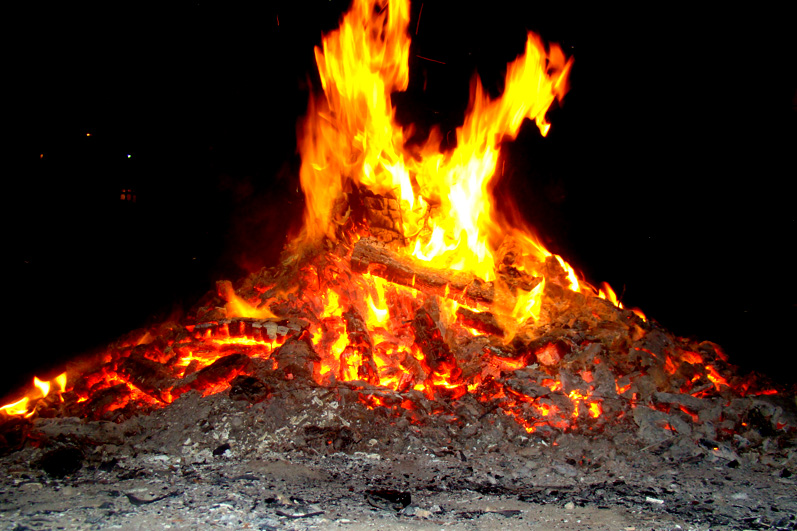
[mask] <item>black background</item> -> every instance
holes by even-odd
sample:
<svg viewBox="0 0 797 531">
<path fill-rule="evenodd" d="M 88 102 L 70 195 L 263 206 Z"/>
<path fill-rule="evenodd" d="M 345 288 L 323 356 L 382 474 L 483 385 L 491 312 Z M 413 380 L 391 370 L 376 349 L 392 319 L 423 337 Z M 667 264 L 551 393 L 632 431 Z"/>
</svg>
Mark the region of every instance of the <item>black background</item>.
<svg viewBox="0 0 797 531">
<path fill-rule="evenodd" d="M 220 278 L 235 279 L 274 260 L 302 214 L 295 129 L 317 80 L 312 51 L 324 31 L 334 29 L 347 2 L 318 0 L 243 7 L 223 2 L 187 2 L 155 7 L 140 3 L 33 9 L 8 14 L 12 38 L 4 85 L 10 87 L 5 198 L 12 273 L 6 275 L 6 361 L 0 393 L 132 329 L 192 303 Z M 478 70 L 492 95 L 500 94 L 504 66 L 521 52 L 529 28 L 575 57 L 571 89 L 562 106 L 549 112 L 554 127 L 544 140 L 529 123 L 505 150 L 505 174 L 498 192 L 513 196 L 548 248 L 569 260 L 593 283 L 609 281 L 628 306 L 637 306 L 672 331 L 721 343 L 737 364 L 765 371 L 785 382 L 793 382 L 796 301 L 791 256 L 795 241 L 795 53 L 785 11 L 740 12 L 650 7 L 613 11 L 567 3 L 552 6 L 493 2 L 463 10 L 460 2 L 425 2 L 412 5 L 411 83 L 407 93 L 394 96 L 400 122 L 417 122 L 420 132 L 437 123 L 446 134 L 462 122 L 472 71 Z M 120 201 L 121 189 L 134 189 L 137 202 Z"/>
</svg>

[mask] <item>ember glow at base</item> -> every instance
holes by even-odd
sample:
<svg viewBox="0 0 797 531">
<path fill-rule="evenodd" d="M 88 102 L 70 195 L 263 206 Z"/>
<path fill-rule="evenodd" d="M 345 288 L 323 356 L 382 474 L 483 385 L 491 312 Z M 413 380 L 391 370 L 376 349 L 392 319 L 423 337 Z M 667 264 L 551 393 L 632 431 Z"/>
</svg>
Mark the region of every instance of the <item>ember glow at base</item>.
<svg viewBox="0 0 797 531">
<path fill-rule="evenodd" d="M 409 3 L 356 0 L 337 30 L 328 33 L 314 53 L 323 90 L 313 97 L 300 130 L 301 184 L 306 200 L 303 230 L 287 245 L 278 266 L 261 270 L 235 284 L 225 281 L 195 306 L 188 318 L 129 334 L 92 359 L 80 360 L 51 382 L 40 382 L 28 395 L 2 407 L 3 415 L 29 417 L 71 415 L 116 421 L 167 405 L 192 389 L 207 395 L 229 390 L 231 396 L 257 402 L 289 383 L 359 389 L 359 400 L 369 407 L 413 411 L 423 403 L 452 404 L 468 394 L 514 418 L 528 433 L 580 430 L 599 431 L 624 419 L 639 407 L 663 413 L 649 421 L 652 428 L 676 433 L 688 428 L 667 413 L 675 407 L 694 422 L 720 423 L 723 436 L 741 430 L 742 418 L 724 419 L 714 404 L 734 397 L 775 394 L 778 390 L 751 377 L 736 375 L 719 345 L 671 336 L 637 309 L 624 309 L 610 287 L 592 288 L 563 258 L 545 249 L 511 203 L 496 204 L 492 192 L 501 173 L 495 168 L 503 145 L 515 137 L 526 118 L 534 122 L 543 136 L 548 133 L 547 110 L 566 96 L 572 62 L 556 43 L 547 45 L 530 32 L 523 54 L 507 66 L 503 94 L 491 99 L 474 76 L 467 112 L 450 150 L 441 149 L 441 135 L 433 128 L 425 142 L 408 144 L 412 127 L 397 124 L 391 94 L 406 89 L 409 81 Z"/>
</svg>

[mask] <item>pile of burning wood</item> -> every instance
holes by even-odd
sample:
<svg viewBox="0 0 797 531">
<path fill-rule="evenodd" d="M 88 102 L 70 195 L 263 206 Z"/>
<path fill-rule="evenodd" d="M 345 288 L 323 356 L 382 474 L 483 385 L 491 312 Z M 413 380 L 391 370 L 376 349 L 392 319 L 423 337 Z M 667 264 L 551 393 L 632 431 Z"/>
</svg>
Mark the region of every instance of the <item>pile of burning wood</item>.
<svg viewBox="0 0 797 531">
<path fill-rule="evenodd" d="M 507 339 L 500 317 L 489 311 L 474 311 L 456 300 L 490 305 L 498 292 L 495 282 L 483 282 L 463 274 L 433 269 L 393 253 L 386 244 L 368 236 L 352 244 L 342 242 L 297 261 L 290 253 L 278 268 L 265 269 L 246 278 L 235 288 L 223 281 L 197 305 L 186 319 L 132 332 L 93 359 L 77 362 L 67 370 L 68 383 L 42 397 L 31 396 L 18 413 L 7 407 L 2 431 L 7 449 L 22 444 L 36 417 L 77 417 L 118 422 L 165 407 L 192 389 L 204 395 L 225 392 L 232 399 L 258 403 L 297 389 L 322 388 L 356 397 L 361 404 L 422 425 L 429 414 L 447 415 L 454 424 L 474 421 L 462 404 L 479 402 L 479 421 L 490 422 L 494 415 L 510 416 L 519 429 L 545 437 L 564 432 L 609 434 L 632 427 L 646 442 L 659 443 L 680 435 L 729 456 L 762 434 L 785 435 L 797 429 L 793 414 L 766 395 L 777 395 L 775 387 L 765 387 L 754 377 L 737 375 L 717 344 L 674 337 L 656 324 L 599 297 L 575 292 L 567 288 L 567 276 L 556 259 L 547 260 L 540 319 L 529 319 Z M 538 280 L 511 272 L 510 258 L 502 260 L 502 273 L 518 283 L 535 284 Z M 241 316 L 248 311 L 271 316 Z"/>
<path fill-rule="evenodd" d="M 720 441 L 751 440 L 747 432 L 788 433 L 797 427 L 785 408 L 755 397 L 778 394 L 775 388 L 736 374 L 717 345 L 674 337 L 636 310 L 624 309 L 608 286 L 598 290 L 583 282 L 562 258 L 546 250 L 527 228 L 512 224 L 504 211 L 493 206 L 491 191 L 502 141 L 514 138 L 526 119 L 533 121 L 544 136 L 548 131 L 546 111 L 566 94 L 570 64 L 559 47 L 529 34 L 525 53 L 508 65 L 503 96 L 490 100 L 475 77 L 469 106 L 454 149 L 441 153 L 439 133 L 433 131 L 425 143 L 409 142 L 413 132 L 396 122 L 390 94 L 407 89 L 409 47 L 407 2 L 356 1 L 336 32 L 328 34 L 315 54 L 324 93 L 311 103 L 299 142 L 303 162 L 300 177 L 306 200 L 304 229 L 287 247 L 278 266 L 257 272 L 235 285 L 223 281 L 182 320 L 129 334 L 92 359 L 75 362 L 62 376 L 38 384 L 26 397 L 2 407 L 1 445 L 14 448 L 23 443 L 35 418 L 74 416 L 87 419 L 119 421 L 167 406 L 191 390 L 206 395 L 225 392 L 233 399 L 257 403 L 293 389 L 313 387 L 356 393 L 359 403 L 420 424 L 431 414 L 449 415 L 452 423 L 463 421 L 463 402 L 479 404 L 477 419 L 488 423 L 494 414 L 514 419 L 519 430 L 544 436 L 562 432 L 598 433 L 635 426 L 645 440 L 655 444 L 677 434 L 721 449 Z"/>
</svg>

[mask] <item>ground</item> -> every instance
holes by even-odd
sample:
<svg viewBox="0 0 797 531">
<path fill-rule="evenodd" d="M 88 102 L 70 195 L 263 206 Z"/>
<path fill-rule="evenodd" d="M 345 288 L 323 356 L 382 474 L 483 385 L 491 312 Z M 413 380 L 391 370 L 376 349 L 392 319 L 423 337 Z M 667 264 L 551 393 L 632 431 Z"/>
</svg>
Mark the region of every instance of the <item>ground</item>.
<svg viewBox="0 0 797 531">
<path fill-rule="evenodd" d="M 295 393 L 254 404 L 232 400 L 223 393 L 203 398 L 192 391 L 167 408 L 117 424 L 69 419 L 38 419 L 30 438 L 37 443 L 7 454 L 0 460 L 0 530 L 76 529 L 409 529 L 702 530 L 797 529 L 797 482 L 794 475 L 794 450 L 761 445 L 745 453 L 724 456 L 715 451 L 687 452 L 675 439 L 652 445 L 642 443 L 634 430 L 610 430 L 601 434 L 565 433 L 545 438 L 526 433 L 504 415 L 485 416 L 477 426 L 455 426 L 441 414 L 419 425 L 406 426 L 382 412 L 343 406 L 326 389 L 307 389 L 300 397 Z"/>
</svg>

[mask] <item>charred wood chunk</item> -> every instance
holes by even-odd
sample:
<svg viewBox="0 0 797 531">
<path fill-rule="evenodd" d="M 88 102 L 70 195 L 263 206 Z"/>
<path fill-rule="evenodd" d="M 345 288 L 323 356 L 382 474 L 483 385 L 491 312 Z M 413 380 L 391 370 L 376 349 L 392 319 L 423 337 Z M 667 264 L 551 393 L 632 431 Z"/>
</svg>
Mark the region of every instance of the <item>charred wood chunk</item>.
<svg viewBox="0 0 797 531">
<path fill-rule="evenodd" d="M 518 288 L 527 291 L 531 291 L 542 281 L 542 277 L 535 277 L 525 272 L 530 257 L 524 257 L 523 251 L 517 241 L 510 237 L 505 239 L 497 251 L 497 275 L 510 289 L 513 294 L 516 294 Z M 534 270 L 539 269 L 544 265 L 540 262 L 532 259 Z"/>
<path fill-rule="evenodd" d="M 350 307 L 343 315 L 346 325 L 346 329 L 349 339 L 349 344 L 355 346 L 365 348 L 369 350 L 373 350 L 374 346 L 368 330 L 367 325 L 364 320 L 360 315 L 356 308 Z"/>
<path fill-rule="evenodd" d="M 411 258 L 402 257 L 390 250 L 381 242 L 372 238 L 362 238 L 356 243 L 352 253 L 351 264 L 354 270 L 360 272 L 369 272 L 394 283 L 419 289 L 431 294 L 465 300 L 471 303 L 492 303 L 496 297 L 493 282 L 486 282 L 471 274 L 462 272 L 437 270 L 426 266 Z"/>
<path fill-rule="evenodd" d="M 531 291 L 542 281 L 542 277 L 535 277 L 525 272 L 520 270 L 513 266 L 502 265 L 499 268 L 498 275 L 510 289 L 514 295 L 518 288 L 527 291 Z"/>
<path fill-rule="evenodd" d="M 560 368 L 558 375 L 559 380 L 562 384 L 562 389 L 564 393 L 569 394 L 573 391 L 578 391 L 582 393 L 588 392 L 590 386 L 582 379 L 580 375 L 565 368 Z"/>
<path fill-rule="evenodd" d="M 276 363 L 277 369 L 292 378 L 299 377 L 307 379 L 311 379 L 314 371 L 314 364 L 319 362 L 320 358 L 303 335 L 296 338 L 290 338 L 281 347 L 276 350 L 272 356 Z"/>
<path fill-rule="evenodd" d="M 288 335 L 289 329 L 285 326 L 273 321 L 264 321 L 261 330 L 263 340 L 270 341 L 274 341 L 278 339 L 281 339 Z"/>
<path fill-rule="evenodd" d="M 131 392 L 126 383 L 121 383 L 108 388 L 97 391 L 91 395 L 91 398 L 87 401 L 83 407 L 83 416 L 93 419 L 102 419 L 110 411 L 124 407 L 129 402 L 130 398 Z"/>
<path fill-rule="evenodd" d="M 220 358 L 210 365 L 204 368 L 197 373 L 197 380 L 203 383 L 210 385 L 218 383 L 222 381 L 229 381 L 231 377 L 241 372 L 249 364 L 249 357 L 244 354 L 238 353 Z"/>
<path fill-rule="evenodd" d="M 233 378 L 245 370 L 250 365 L 250 359 L 247 355 L 238 353 L 239 354 L 233 354 L 220 358 L 210 365 L 191 375 L 185 379 L 171 390 L 171 395 L 175 398 L 192 389 L 201 390 L 211 388 L 225 382 L 229 382 Z"/>
<path fill-rule="evenodd" d="M 199 360 L 193 358 L 189 363 L 184 369 L 182 377 L 185 378 L 193 374 L 198 370 L 199 366 Z"/>
<path fill-rule="evenodd" d="M 506 380 L 506 386 L 510 389 L 526 397 L 533 398 L 550 396 L 551 392 L 550 389 L 526 378 L 511 378 Z"/>
<path fill-rule="evenodd" d="M 652 397 L 654 404 L 662 404 L 679 408 L 683 407 L 696 413 L 708 408 L 712 406 L 712 401 L 701 399 L 688 394 L 680 393 L 655 392 Z"/>
<path fill-rule="evenodd" d="M 172 354 L 170 349 L 165 345 L 160 344 L 159 337 L 157 339 L 147 344 L 136 345 L 131 351 L 131 356 L 135 356 L 141 359 L 145 358 L 160 364 L 163 364 L 168 362 Z"/>
<path fill-rule="evenodd" d="M 594 390 L 593 395 L 598 397 L 612 399 L 617 397 L 617 388 L 615 376 L 609 368 L 606 363 L 601 363 L 594 368 L 593 373 L 594 382 L 593 380 Z"/>
<path fill-rule="evenodd" d="M 420 308 L 416 314 L 412 324 L 415 335 L 415 342 L 424 354 L 426 366 L 434 373 L 447 375 L 451 382 L 458 380 L 461 375 L 461 371 L 457 365 L 456 361 L 433 318 L 425 308 Z"/>
<path fill-rule="evenodd" d="M 216 282 L 216 293 L 219 298 L 224 301 L 228 302 L 233 299 L 236 295 L 232 283 L 228 280 L 220 280 Z"/>
<path fill-rule="evenodd" d="M 527 349 L 528 363 L 532 363 L 535 361 L 545 366 L 551 367 L 559 365 L 563 358 L 569 354 L 572 349 L 571 343 L 565 339 L 559 338 L 552 335 L 547 335 L 536 339 L 528 344 L 526 348 Z"/>
<path fill-rule="evenodd" d="M 229 392 L 230 398 L 234 400 L 243 400 L 252 403 L 257 403 L 266 399 L 273 390 L 272 388 L 256 377 L 244 375 L 238 375 L 231 383 L 231 388 Z"/>
<path fill-rule="evenodd" d="M 383 241 L 388 242 L 401 239 L 403 240 L 401 213 L 398 200 L 393 195 L 378 195 L 366 189 L 360 189 L 364 218 L 371 233 Z"/>
<path fill-rule="evenodd" d="M 196 322 L 199 323 L 209 322 L 213 321 L 217 321 L 226 317 L 226 311 L 224 307 L 219 307 L 203 306 L 197 310 L 196 315 Z"/>
<path fill-rule="evenodd" d="M 465 326 L 487 334 L 498 336 L 503 336 L 504 332 L 493 314 L 489 312 L 476 312 L 461 306 L 457 310 L 457 321 Z"/>
<path fill-rule="evenodd" d="M 554 284 L 566 289 L 570 285 L 567 272 L 553 254 L 545 258 L 543 270 L 543 275 L 546 280 L 546 284 Z"/>
<path fill-rule="evenodd" d="M 518 288 L 529 292 L 542 282 L 542 277 L 535 277 L 527 273 L 526 270 L 543 270 L 543 263 L 534 257 L 524 254 L 523 247 L 518 241 L 511 237 L 506 237 L 497 251 L 496 255 L 497 275 L 508 288 L 512 294 L 516 296 Z"/>
<path fill-rule="evenodd" d="M 411 501 L 411 493 L 391 489 L 370 489 L 366 491 L 366 499 L 369 504 L 378 508 L 399 511 L 410 505 Z"/>
<path fill-rule="evenodd" d="M 640 406 L 633 409 L 632 416 L 634 421 L 639 428 L 638 433 L 639 438 L 645 442 L 650 444 L 659 443 L 665 440 L 672 438 L 675 433 L 688 437 L 691 435 L 692 431 L 690 424 L 680 415 L 676 414 L 670 414 Z"/>
<path fill-rule="evenodd" d="M 246 323 L 240 319 L 227 319 L 227 330 L 229 337 L 240 337 L 246 335 Z"/>
<path fill-rule="evenodd" d="M 175 382 L 171 374 L 165 366 L 161 364 L 140 356 L 134 354 L 123 360 L 119 365 L 118 371 L 124 378 L 134 386 L 151 397 L 166 403 L 170 402 L 170 395 L 169 391 L 173 386 Z"/>
</svg>

